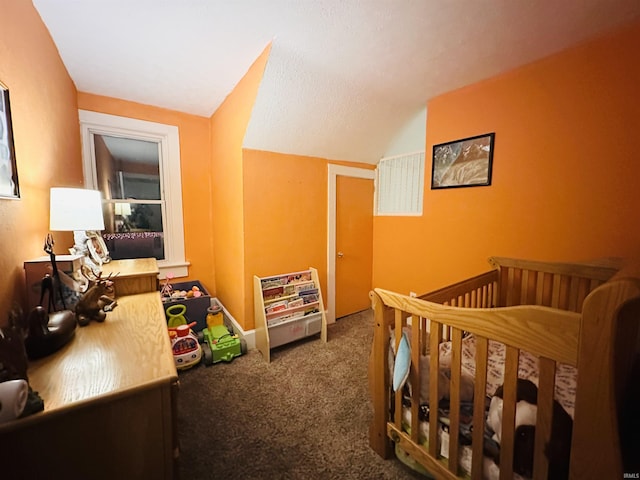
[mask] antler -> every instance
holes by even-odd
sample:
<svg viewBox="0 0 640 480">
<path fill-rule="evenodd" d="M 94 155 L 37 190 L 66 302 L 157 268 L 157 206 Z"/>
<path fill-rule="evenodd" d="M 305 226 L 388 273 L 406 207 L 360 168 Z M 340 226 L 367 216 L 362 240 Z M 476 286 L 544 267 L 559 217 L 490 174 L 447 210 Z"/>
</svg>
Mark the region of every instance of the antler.
<svg viewBox="0 0 640 480">
<path fill-rule="evenodd" d="M 102 272 L 98 272 L 97 276 L 95 272 L 90 266 L 86 265 L 82 265 L 81 270 L 81 274 L 90 282 L 96 283 L 100 281 L 101 279 Z"/>
</svg>

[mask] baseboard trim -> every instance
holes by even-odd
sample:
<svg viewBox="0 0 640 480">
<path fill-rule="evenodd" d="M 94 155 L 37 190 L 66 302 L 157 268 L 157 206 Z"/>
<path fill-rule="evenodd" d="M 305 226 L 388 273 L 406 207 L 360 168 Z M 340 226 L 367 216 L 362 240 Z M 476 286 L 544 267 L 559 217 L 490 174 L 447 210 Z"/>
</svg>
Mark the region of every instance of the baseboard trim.
<svg viewBox="0 0 640 480">
<path fill-rule="evenodd" d="M 248 351 L 256 348 L 255 337 L 255 329 L 244 331 L 240 325 L 224 306 L 221 301 L 216 298 L 211 298 L 211 304 L 213 305 L 215 301 L 221 306 L 224 314 L 227 319 L 231 322 L 233 330 L 245 340 Z"/>
</svg>

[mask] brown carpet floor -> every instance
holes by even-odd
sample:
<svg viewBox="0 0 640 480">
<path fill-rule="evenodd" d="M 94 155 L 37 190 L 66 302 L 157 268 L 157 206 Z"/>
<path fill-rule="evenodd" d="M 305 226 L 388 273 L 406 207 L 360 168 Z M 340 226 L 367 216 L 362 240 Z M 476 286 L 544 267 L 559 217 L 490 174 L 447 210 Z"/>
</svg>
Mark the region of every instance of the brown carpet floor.
<svg viewBox="0 0 640 480">
<path fill-rule="evenodd" d="M 404 479 L 423 478 L 395 459 L 383 460 L 368 446 L 368 427 L 372 414 L 368 393 L 367 364 L 373 333 L 373 319 L 370 310 L 341 319 L 329 326 L 327 343 L 322 343 L 317 336 L 272 350 L 272 363 L 267 363 L 256 349 L 227 363 L 222 362 L 211 366 L 201 365 L 180 373 L 179 412 L 180 480 L 221 479 Z"/>
</svg>

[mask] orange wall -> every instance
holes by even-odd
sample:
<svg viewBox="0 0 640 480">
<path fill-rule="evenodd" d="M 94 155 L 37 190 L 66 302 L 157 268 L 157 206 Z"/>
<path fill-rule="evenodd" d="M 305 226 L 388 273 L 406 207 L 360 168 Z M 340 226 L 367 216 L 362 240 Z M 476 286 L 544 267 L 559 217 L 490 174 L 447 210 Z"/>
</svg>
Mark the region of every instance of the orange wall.
<svg viewBox="0 0 640 480">
<path fill-rule="evenodd" d="M 270 44 L 257 59 L 242 79 L 210 119 L 212 163 L 212 217 L 216 265 L 217 295 L 221 302 L 241 325 L 246 329 L 245 311 L 246 297 L 252 295 L 251 291 L 247 291 L 244 275 L 245 270 L 244 247 L 243 165 L 242 144 L 251 113 L 268 58 L 270 50 Z"/>
<path fill-rule="evenodd" d="M 245 306 L 245 328 L 254 328 L 255 322 L 253 311 L 253 276 L 266 276 L 303 270 L 314 266 L 318 271 L 322 291 L 326 304 L 327 272 L 327 226 L 328 164 L 332 163 L 363 168 L 373 168 L 373 166 L 347 162 L 330 161 L 326 159 L 245 149 L 244 154 L 245 277 L 245 288 L 248 293 Z"/>
<path fill-rule="evenodd" d="M 489 132 L 496 132 L 492 186 L 430 191 L 430 162 L 426 163 L 424 215 L 418 218 L 376 217 L 374 228 L 374 286 L 400 290 L 424 292 L 487 269 L 486 258 L 491 255 L 515 256 L 551 260 L 579 260 L 610 256 L 627 256 L 639 250 L 640 238 L 638 180 L 640 176 L 637 139 L 640 128 L 640 62 L 635 61 L 640 43 L 640 21 L 631 26 L 511 72 L 435 98 L 429 102 L 426 141 L 428 153 L 435 144 Z"/>
<path fill-rule="evenodd" d="M 318 268 L 322 291 L 326 291 L 327 211 L 327 162 L 323 159 L 251 150 L 244 150 L 245 249 L 245 287 L 249 292 L 245 306 L 246 328 L 254 328 L 253 307 L 253 275 L 266 276 L 303 270 L 309 267 Z"/>
<path fill-rule="evenodd" d="M 9 88 L 17 164 L 21 196 L 19 200 L 0 199 L 0 273 L 0 325 L 5 325 L 8 310 L 15 301 L 24 305 L 25 296 L 23 261 L 45 255 L 43 249 L 44 239 L 49 229 L 49 190 L 51 186 L 82 186 L 82 168 L 76 96 L 76 89 L 60 58 L 56 47 L 31 2 L 7 0 L 0 0 L 0 80 Z M 72 234 L 55 233 L 55 251 L 60 254 L 68 253 L 67 248 L 73 245 Z"/>
<path fill-rule="evenodd" d="M 177 126 L 179 130 L 184 228 L 185 236 L 185 259 L 191 263 L 188 277 L 176 281 L 185 281 L 189 279 L 199 279 L 213 297 L 216 293 L 215 269 L 213 251 L 213 225 L 211 207 L 211 154 L 206 146 L 210 144 L 209 119 L 203 117 L 118 99 L 78 92 L 78 108 L 86 110 Z M 78 131 L 77 125 L 74 129 Z"/>
</svg>

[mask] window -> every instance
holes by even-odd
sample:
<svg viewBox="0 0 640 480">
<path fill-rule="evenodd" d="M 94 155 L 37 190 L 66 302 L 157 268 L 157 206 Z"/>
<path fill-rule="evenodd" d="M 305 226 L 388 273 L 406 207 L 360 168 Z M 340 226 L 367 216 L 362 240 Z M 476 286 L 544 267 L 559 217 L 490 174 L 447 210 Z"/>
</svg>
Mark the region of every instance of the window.
<svg viewBox="0 0 640 480">
<path fill-rule="evenodd" d="M 113 259 L 156 257 L 162 276 L 169 271 L 176 276 L 186 276 L 188 263 L 184 259 L 184 247 L 178 127 L 122 117 L 79 110 L 82 136 L 85 186 L 100 190 L 103 196 L 105 227 L 102 235 Z"/>
<path fill-rule="evenodd" d="M 407 216 L 422 215 L 424 179 L 424 151 L 380 159 L 376 169 L 376 215 L 402 215 Z"/>
</svg>

